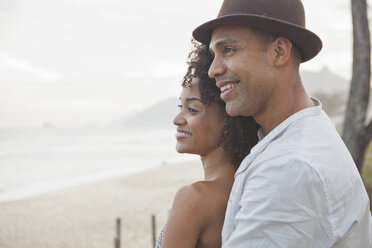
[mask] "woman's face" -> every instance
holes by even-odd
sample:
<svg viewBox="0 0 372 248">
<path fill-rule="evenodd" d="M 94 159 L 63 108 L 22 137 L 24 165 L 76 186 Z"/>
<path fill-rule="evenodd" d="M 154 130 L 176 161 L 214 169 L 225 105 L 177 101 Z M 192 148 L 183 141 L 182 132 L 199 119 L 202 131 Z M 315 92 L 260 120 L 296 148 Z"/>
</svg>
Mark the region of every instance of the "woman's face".
<svg viewBox="0 0 372 248">
<path fill-rule="evenodd" d="M 174 123 L 177 127 L 176 140 L 177 138 L 176 150 L 180 153 L 186 153 L 197 154 L 203 156 L 218 148 L 221 136 L 225 122 L 220 109 L 217 103 L 206 105 L 202 103 L 198 86 L 199 80 L 195 79 L 191 82 L 191 87 L 183 87 L 180 98 L 181 103 L 180 107 L 180 111 L 174 119 Z"/>
</svg>

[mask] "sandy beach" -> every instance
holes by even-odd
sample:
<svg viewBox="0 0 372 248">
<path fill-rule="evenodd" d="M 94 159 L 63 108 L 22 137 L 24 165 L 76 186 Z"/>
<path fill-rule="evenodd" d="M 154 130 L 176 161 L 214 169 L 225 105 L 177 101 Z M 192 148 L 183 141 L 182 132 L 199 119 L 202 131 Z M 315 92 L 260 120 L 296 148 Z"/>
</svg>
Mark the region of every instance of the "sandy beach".
<svg viewBox="0 0 372 248">
<path fill-rule="evenodd" d="M 152 248 L 151 225 L 151 215 L 155 213 L 157 220 L 157 231 L 158 233 L 166 221 L 175 192 L 182 186 L 203 178 L 203 173 L 200 161 L 196 161 L 170 164 L 165 164 L 155 169 L 124 177 L 118 177 L 85 184 L 31 198 L 10 202 L 0 202 L 0 248 L 112 248 L 115 235 L 115 218 L 120 217 L 122 221 L 122 248 Z"/>
</svg>

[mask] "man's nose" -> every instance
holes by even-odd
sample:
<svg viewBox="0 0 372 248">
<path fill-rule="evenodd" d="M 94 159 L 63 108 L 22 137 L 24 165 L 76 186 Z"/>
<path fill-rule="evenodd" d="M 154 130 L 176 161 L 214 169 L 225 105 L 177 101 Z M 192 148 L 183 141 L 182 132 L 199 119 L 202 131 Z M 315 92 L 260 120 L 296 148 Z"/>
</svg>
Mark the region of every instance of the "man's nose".
<svg viewBox="0 0 372 248">
<path fill-rule="evenodd" d="M 208 71 L 208 76 L 211 78 L 216 78 L 216 76 L 221 75 L 223 75 L 225 71 L 225 64 L 224 64 L 222 59 L 218 56 L 215 56 L 210 67 Z"/>
</svg>

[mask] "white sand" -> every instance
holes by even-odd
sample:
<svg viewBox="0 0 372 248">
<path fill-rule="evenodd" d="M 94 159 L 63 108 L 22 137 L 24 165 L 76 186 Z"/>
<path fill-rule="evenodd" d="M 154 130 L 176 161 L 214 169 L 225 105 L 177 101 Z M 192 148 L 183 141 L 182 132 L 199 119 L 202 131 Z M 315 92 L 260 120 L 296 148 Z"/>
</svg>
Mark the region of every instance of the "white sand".
<svg viewBox="0 0 372 248">
<path fill-rule="evenodd" d="M 122 248 L 152 248 L 151 223 L 151 215 L 155 214 L 157 218 L 157 231 L 158 233 L 166 221 L 175 192 L 182 186 L 203 179 L 202 165 L 199 161 L 166 165 L 164 165 L 156 169 L 125 177 L 120 177 L 82 185 L 32 198 L 12 202 L 0 203 L 0 248 L 112 248 L 115 235 L 115 218 L 120 217 L 123 223 L 122 238 Z"/>
</svg>

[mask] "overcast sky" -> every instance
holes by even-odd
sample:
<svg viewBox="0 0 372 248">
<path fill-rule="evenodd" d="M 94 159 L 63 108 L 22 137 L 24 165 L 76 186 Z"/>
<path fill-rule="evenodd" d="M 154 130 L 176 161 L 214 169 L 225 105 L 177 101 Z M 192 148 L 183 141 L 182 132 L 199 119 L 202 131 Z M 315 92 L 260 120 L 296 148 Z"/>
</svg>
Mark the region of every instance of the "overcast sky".
<svg viewBox="0 0 372 248">
<path fill-rule="evenodd" d="M 179 83 L 186 69 L 186 57 L 190 47 L 191 32 L 196 26 L 217 16 L 222 0 L 138 0 L 134 1 L 122 0 L 0 0 L 0 127 L 40 126 L 47 121 L 59 127 L 68 127 L 90 125 L 104 125 L 131 112 L 140 110 L 168 97 L 178 96 L 180 89 Z M 307 27 L 322 38 L 324 45 L 322 52 L 314 59 L 301 65 L 303 70 L 316 71 L 326 66 L 335 73 L 349 80 L 351 64 L 351 31 L 350 0 L 303 0 L 307 17 Z"/>
</svg>

